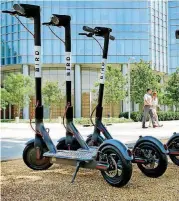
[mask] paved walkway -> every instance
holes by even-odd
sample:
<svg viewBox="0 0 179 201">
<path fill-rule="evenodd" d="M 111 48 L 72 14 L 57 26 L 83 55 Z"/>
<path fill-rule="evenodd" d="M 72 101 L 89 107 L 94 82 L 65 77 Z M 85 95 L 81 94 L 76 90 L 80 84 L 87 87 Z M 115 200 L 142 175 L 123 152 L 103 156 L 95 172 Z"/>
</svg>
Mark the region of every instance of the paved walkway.
<svg viewBox="0 0 179 201">
<path fill-rule="evenodd" d="M 26 123 L 21 123 L 17 124 L 13 123 L 1 123 L 1 160 L 21 158 L 22 154 L 25 144 L 29 139 L 34 138 L 34 133 L 30 127 L 30 125 Z M 133 142 L 137 140 L 140 135 L 144 136 L 149 135 L 159 138 L 167 138 L 171 136 L 173 132 L 179 132 L 179 121 L 167 121 L 163 123 L 164 127 L 152 129 L 154 128 L 142 129 L 141 127 L 141 123 L 127 123 L 115 124 L 107 127 L 109 131 L 115 139 L 118 139 L 124 143 Z M 65 130 L 63 125 L 55 123 L 45 123 L 45 127 L 50 128 L 50 135 L 56 145 L 58 139 L 65 136 Z M 87 136 L 93 132 L 93 127 L 83 127 L 78 124 L 77 128 L 86 140 Z"/>
</svg>

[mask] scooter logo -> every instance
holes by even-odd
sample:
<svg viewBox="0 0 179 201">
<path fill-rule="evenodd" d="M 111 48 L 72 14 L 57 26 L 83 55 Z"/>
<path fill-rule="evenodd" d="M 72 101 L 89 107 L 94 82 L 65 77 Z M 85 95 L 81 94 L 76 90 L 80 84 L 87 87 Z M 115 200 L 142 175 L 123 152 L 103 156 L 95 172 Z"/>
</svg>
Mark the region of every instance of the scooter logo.
<svg viewBox="0 0 179 201">
<path fill-rule="evenodd" d="M 100 81 L 101 84 L 104 84 L 105 78 L 106 64 L 106 59 L 103 59 L 101 68 Z"/>
<path fill-rule="evenodd" d="M 35 46 L 35 77 L 41 77 L 41 66 L 40 61 L 41 63 L 40 59 L 41 51 L 40 52 L 41 48 L 40 46 Z"/>
<path fill-rule="evenodd" d="M 66 81 L 71 81 L 71 64 L 70 60 L 71 54 L 70 52 L 66 52 Z"/>
</svg>

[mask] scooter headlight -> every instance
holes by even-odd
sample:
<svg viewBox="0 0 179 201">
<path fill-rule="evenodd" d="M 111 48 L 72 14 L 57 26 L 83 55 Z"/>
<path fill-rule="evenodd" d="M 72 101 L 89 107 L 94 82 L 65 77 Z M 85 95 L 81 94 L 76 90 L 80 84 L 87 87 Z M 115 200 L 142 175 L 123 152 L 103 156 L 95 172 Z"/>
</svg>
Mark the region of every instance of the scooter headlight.
<svg viewBox="0 0 179 201">
<path fill-rule="evenodd" d="M 58 25 L 60 21 L 59 21 L 58 17 L 54 16 L 51 18 L 52 23 L 56 25 Z"/>
<path fill-rule="evenodd" d="M 21 14 L 21 15 L 25 15 L 25 9 L 21 6 L 18 4 L 14 4 L 13 6 L 14 10 Z"/>
</svg>

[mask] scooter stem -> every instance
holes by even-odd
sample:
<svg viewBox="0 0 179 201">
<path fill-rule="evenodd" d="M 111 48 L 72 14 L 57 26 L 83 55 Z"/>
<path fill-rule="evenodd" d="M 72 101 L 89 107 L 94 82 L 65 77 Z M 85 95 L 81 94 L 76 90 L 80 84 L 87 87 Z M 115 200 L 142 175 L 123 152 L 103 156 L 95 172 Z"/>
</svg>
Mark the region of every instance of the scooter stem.
<svg viewBox="0 0 179 201">
<path fill-rule="evenodd" d="M 40 12 L 40 8 L 39 6 L 39 11 L 34 17 L 34 36 L 35 54 L 35 79 L 36 97 L 36 102 L 37 106 L 35 112 L 35 117 L 36 121 L 39 121 L 39 119 L 42 123 L 43 119 L 43 113 L 42 98 L 41 81 L 42 74 L 41 65 L 41 27 Z"/>
<path fill-rule="evenodd" d="M 97 117 L 100 121 L 102 118 L 102 109 L 103 111 L 102 105 L 104 89 L 105 75 L 106 69 L 106 65 L 108 52 L 109 42 L 110 34 L 110 30 L 109 30 L 105 33 L 104 38 L 104 46 L 103 50 L 102 63 L 100 77 L 99 93 L 98 98 L 98 105 L 96 109 L 96 119 Z"/>
</svg>

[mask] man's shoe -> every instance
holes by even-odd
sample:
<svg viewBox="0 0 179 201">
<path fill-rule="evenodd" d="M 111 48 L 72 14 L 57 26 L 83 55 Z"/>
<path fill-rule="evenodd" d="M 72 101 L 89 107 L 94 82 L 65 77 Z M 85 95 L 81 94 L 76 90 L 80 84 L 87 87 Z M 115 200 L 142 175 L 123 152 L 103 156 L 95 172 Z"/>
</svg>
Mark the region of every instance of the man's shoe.
<svg viewBox="0 0 179 201">
<path fill-rule="evenodd" d="M 155 128 L 159 126 L 155 125 L 152 127 Z"/>
<path fill-rule="evenodd" d="M 145 129 L 149 127 L 143 126 L 141 127 L 144 129 Z"/>
</svg>

